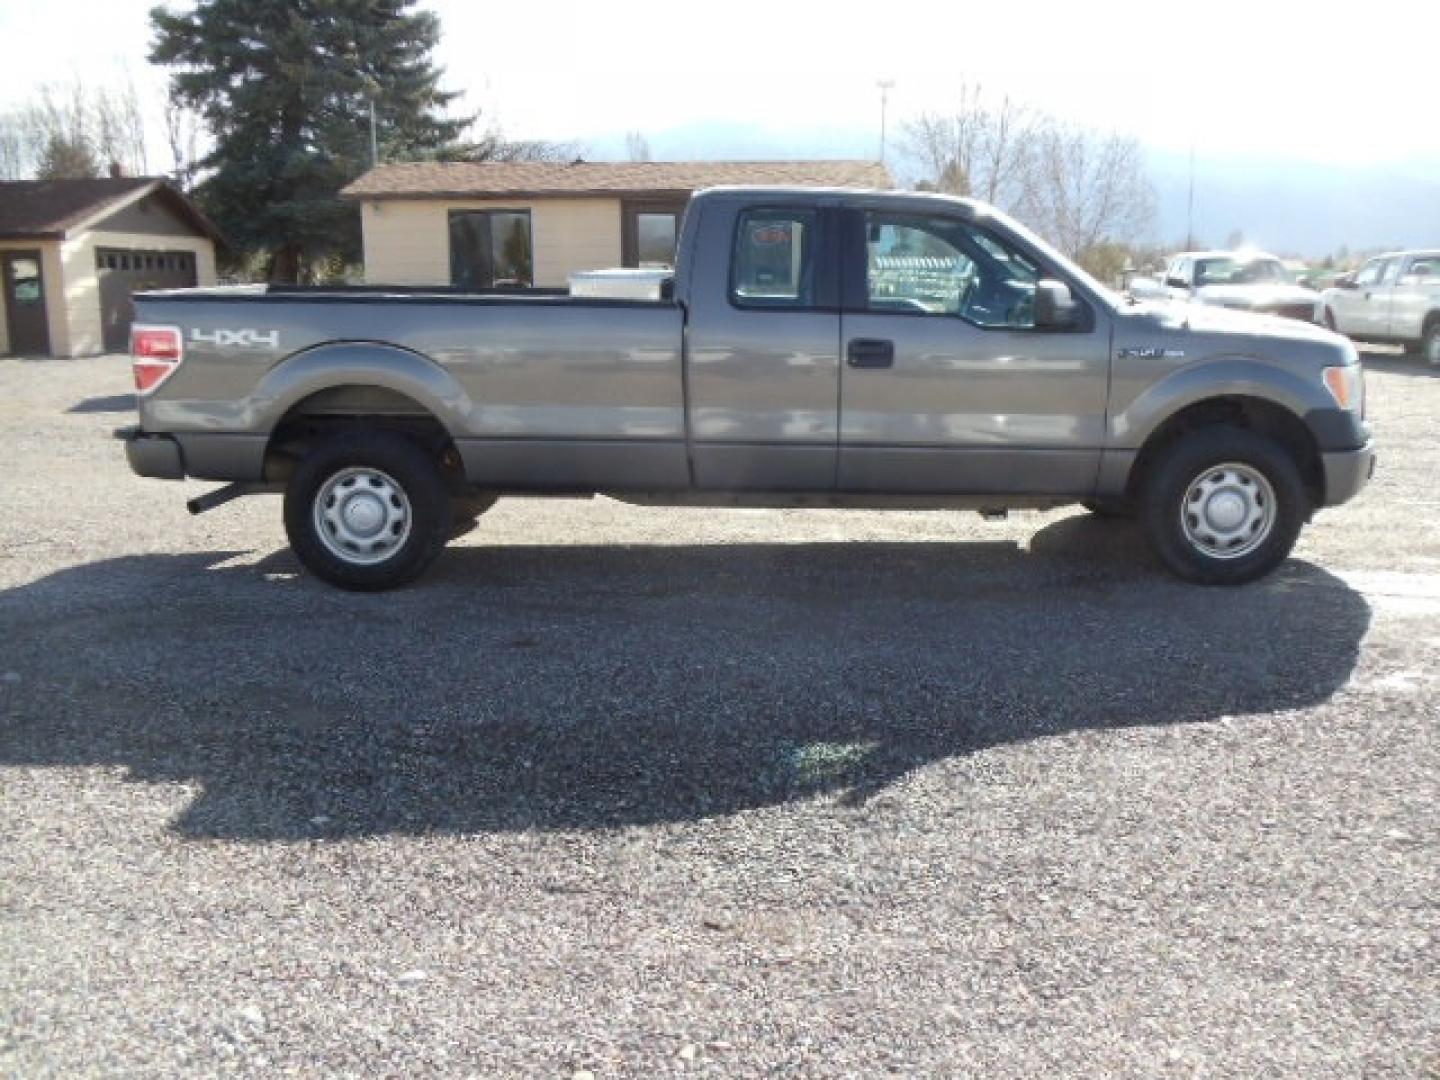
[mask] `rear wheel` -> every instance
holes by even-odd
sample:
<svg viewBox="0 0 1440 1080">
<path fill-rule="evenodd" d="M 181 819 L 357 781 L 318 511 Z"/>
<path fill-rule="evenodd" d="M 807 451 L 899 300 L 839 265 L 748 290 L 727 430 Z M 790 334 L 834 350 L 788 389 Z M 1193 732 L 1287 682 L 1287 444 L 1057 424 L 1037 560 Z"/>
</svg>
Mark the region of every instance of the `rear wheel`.
<svg viewBox="0 0 1440 1080">
<path fill-rule="evenodd" d="M 435 558 L 448 538 L 451 524 L 450 501 L 438 463 L 417 444 L 393 431 L 350 432 L 322 442 L 299 463 L 286 489 L 284 513 L 286 530 L 292 547 L 302 564 L 319 578 L 346 589 L 372 591 L 395 587 L 416 578 Z"/>
<path fill-rule="evenodd" d="M 1268 574 L 1287 558 L 1312 507 L 1297 465 L 1285 448 L 1250 431 L 1225 425 L 1198 430 L 1163 450 L 1145 476 L 1142 516 L 1151 545 L 1168 568 L 1182 578 L 1206 585 L 1240 585 Z"/>
<path fill-rule="evenodd" d="M 1440 367 L 1440 317 L 1432 316 L 1426 324 L 1422 337 L 1420 352 L 1423 359 L 1431 366 Z"/>
</svg>

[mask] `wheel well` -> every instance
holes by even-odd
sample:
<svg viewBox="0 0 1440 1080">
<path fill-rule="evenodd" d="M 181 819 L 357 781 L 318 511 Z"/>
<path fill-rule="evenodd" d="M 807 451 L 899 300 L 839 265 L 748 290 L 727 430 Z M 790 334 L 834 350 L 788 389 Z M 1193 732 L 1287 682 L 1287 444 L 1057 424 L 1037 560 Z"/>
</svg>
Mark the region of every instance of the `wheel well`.
<svg viewBox="0 0 1440 1080">
<path fill-rule="evenodd" d="M 1265 399 L 1243 396 L 1223 396 L 1192 403 L 1166 420 L 1144 443 L 1130 472 L 1127 484 L 1127 497 L 1137 497 L 1141 490 L 1146 472 L 1162 451 L 1189 433 L 1204 427 L 1228 425 L 1249 430 L 1275 441 L 1288 451 L 1299 469 L 1313 503 L 1318 506 L 1323 502 L 1324 488 L 1323 462 L 1315 438 L 1302 420 L 1287 408 Z"/>
<path fill-rule="evenodd" d="M 339 432 L 361 428 L 395 431 L 407 436 L 436 457 L 453 484 L 463 484 L 463 464 L 448 432 L 438 419 L 420 403 L 402 393 L 383 387 L 363 385 L 345 385 L 325 389 L 310 395 L 293 405 L 274 428 L 266 447 L 264 473 L 266 481 L 287 482 L 296 464 L 313 446 Z"/>
</svg>

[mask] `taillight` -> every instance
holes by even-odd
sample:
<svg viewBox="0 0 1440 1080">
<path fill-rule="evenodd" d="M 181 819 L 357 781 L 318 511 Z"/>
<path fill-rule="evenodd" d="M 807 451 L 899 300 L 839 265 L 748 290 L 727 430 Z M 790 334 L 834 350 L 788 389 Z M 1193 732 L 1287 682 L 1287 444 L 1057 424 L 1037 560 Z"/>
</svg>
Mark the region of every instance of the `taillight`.
<svg viewBox="0 0 1440 1080">
<path fill-rule="evenodd" d="M 144 394 L 152 391 L 174 372 L 183 358 L 182 334 L 176 327 L 157 327 L 136 325 L 131 330 L 132 371 L 136 388 L 139 393 Z"/>
</svg>

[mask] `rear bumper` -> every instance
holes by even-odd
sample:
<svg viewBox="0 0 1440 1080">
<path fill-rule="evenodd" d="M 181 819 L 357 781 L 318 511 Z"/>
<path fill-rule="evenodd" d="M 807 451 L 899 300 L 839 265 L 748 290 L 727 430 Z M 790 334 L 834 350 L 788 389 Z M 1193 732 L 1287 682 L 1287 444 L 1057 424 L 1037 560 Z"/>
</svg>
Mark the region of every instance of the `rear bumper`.
<svg viewBox="0 0 1440 1080">
<path fill-rule="evenodd" d="M 1377 458 L 1373 441 L 1367 441 L 1362 447 L 1354 450 L 1323 452 L 1322 457 L 1324 470 L 1325 490 L 1324 506 L 1333 506 L 1341 504 L 1355 497 L 1366 485 L 1374 474 Z"/>
<path fill-rule="evenodd" d="M 141 477 L 177 480 L 185 478 L 184 459 L 179 443 L 169 435 L 146 433 L 135 427 L 116 430 L 115 437 L 124 441 L 127 460 L 132 471 Z"/>
</svg>

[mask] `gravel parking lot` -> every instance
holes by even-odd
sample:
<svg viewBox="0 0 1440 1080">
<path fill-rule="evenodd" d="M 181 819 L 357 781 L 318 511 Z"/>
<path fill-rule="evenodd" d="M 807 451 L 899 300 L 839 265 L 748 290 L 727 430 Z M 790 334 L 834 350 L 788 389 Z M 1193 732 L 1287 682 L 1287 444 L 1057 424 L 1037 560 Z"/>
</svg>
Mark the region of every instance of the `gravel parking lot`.
<svg viewBox="0 0 1440 1080">
<path fill-rule="evenodd" d="M 638 509 L 600 501 L 505 500 L 414 588 L 382 596 L 347 595 L 305 578 L 285 548 L 277 496 L 255 497 L 191 519 L 182 498 L 206 487 L 135 479 L 108 432 L 131 419 L 127 360 L 0 361 L 0 1067 L 8 1075 L 341 1073 L 517 1075 L 1440 1076 L 1436 726 L 1440 711 L 1440 373 L 1390 353 L 1371 355 L 1370 411 L 1384 443 L 1380 474 L 1357 504 L 1320 514 L 1281 573 L 1239 592 L 1188 588 L 1163 575 L 1129 528 L 1068 511 L 1017 514 L 999 525 L 966 514 Z"/>
</svg>

